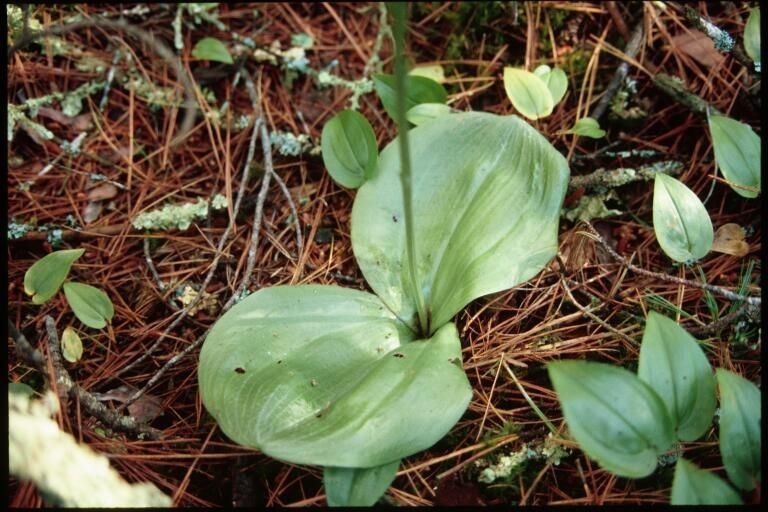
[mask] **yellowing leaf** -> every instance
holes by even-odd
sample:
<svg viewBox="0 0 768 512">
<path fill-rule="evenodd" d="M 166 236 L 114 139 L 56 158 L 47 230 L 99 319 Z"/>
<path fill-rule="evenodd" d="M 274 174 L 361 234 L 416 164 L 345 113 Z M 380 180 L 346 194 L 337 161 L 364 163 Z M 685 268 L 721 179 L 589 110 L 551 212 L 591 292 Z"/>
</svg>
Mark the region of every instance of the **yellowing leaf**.
<svg viewBox="0 0 768 512">
<path fill-rule="evenodd" d="M 526 118 L 534 120 L 551 114 L 554 106 L 554 101 L 551 93 L 546 83 L 540 78 L 534 74 L 519 68 L 505 67 L 503 78 L 505 90 L 514 107 Z"/>
<path fill-rule="evenodd" d="M 745 240 L 745 231 L 742 227 L 735 223 L 729 223 L 718 228 L 714 235 L 714 239 L 711 250 L 717 252 L 728 254 L 739 257 L 745 256 L 749 251 L 749 245 Z"/>
<path fill-rule="evenodd" d="M 443 66 L 439 64 L 435 64 L 433 65 L 420 65 L 413 68 L 409 73 L 409 75 L 416 76 L 420 76 L 428 78 L 433 80 L 441 84 L 445 82 L 445 78 Z"/>
<path fill-rule="evenodd" d="M 709 118 L 709 125 L 716 161 L 724 176 L 736 193 L 747 198 L 756 198 L 761 188 L 761 160 L 760 139 L 749 125 L 724 116 L 712 115 Z"/>
<path fill-rule="evenodd" d="M 73 263 L 84 254 L 85 249 L 76 249 L 72 250 L 62 250 L 53 252 L 40 259 L 29 268 L 24 277 L 24 289 L 26 294 L 31 295 L 33 304 L 42 304 L 55 295 L 67 276 Z"/>
<path fill-rule="evenodd" d="M 79 361 L 83 353 L 83 347 L 82 342 L 77 332 L 71 327 L 66 327 L 63 332 L 61 338 L 61 347 L 63 358 L 72 363 Z"/>
</svg>

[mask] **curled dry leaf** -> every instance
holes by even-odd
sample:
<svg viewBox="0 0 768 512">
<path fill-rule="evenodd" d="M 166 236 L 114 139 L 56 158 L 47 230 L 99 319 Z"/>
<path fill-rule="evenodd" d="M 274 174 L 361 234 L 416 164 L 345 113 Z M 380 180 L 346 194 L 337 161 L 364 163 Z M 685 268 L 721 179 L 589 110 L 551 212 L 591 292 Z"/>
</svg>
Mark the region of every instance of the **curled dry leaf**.
<svg viewBox="0 0 768 512">
<path fill-rule="evenodd" d="M 163 414 L 163 408 L 161 400 L 159 398 L 149 394 L 144 394 L 127 408 L 130 415 L 135 418 L 138 423 L 147 423 L 159 416 Z M 122 403 L 126 402 L 138 389 L 136 387 L 125 384 L 104 393 L 91 393 L 98 401 L 108 401 L 113 400 Z"/>
<path fill-rule="evenodd" d="M 726 58 L 717 51 L 712 40 L 703 32 L 696 30 L 692 30 L 676 36 L 671 39 L 672 46 L 681 52 L 688 55 L 701 64 L 707 67 L 713 67 L 723 62 Z"/>
<path fill-rule="evenodd" d="M 116 186 L 110 183 L 103 183 L 93 188 L 88 191 L 88 199 L 91 201 L 101 201 L 114 198 L 117 194 L 118 190 Z"/>
<path fill-rule="evenodd" d="M 711 251 L 723 253 L 739 257 L 742 257 L 749 253 L 749 245 L 745 240 L 745 230 L 739 225 L 735 223 L 729 223 L 719 227 L 715 233 Z"/>
<path fill-rule="evenodd" d="M 90 201 L 85 207 L 82 212 L 82 217 L 85 224 L 89 224 L 93 222 L 98 218 L 101 213 L 103 209 L 103 201 Z"/>
</svg>

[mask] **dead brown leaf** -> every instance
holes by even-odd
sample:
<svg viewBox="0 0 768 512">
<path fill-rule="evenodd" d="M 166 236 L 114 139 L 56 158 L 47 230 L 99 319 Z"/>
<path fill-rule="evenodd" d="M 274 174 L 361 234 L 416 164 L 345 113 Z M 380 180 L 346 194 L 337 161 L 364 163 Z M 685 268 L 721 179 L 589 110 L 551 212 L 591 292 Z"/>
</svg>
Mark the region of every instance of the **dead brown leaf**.
<svg viewBox="0 0 768 512">
<path fill-rule="evenodd" d="M 715 49 L 714 43 L 707 35 L 700 31 L 696 30 L 691 30 L 675 36 L 671 40 L 672 46 L 678 50 L 688 55 L 701 64 L 707 67 L 712 67 L 721 63 L 726 58 Z"/>
<path fill-rule="evenodd" d="M 712 251 L 723 253 L 739 257 L 742 257 L 749 253 L 749 245 L 745 240 L 745 231 L 741 226 L 735 223 L 729 223 L 723 225 L 716 231 L 712 247 Z"/>
<path fill-rule="evenodd" d="M 88 199 L 91 201 L 101 201 L 110 199 L 114 198 L 118 194 L 118 190 L 116 186 L 110 183 L 104 183 L 93 188 L 88 191 Z"/>
</svg>

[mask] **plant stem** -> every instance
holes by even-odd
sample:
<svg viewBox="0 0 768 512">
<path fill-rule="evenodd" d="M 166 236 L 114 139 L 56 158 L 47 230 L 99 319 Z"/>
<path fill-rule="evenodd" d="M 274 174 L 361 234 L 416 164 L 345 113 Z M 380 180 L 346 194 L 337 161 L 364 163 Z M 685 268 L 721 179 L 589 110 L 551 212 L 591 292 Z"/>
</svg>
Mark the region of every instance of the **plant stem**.
<svg viewBox="0 0 768 512">
<path fill-rule="evenodd" d="M 396 103 L 396 119 L 398 126 L 401 169 L 401 181 L 403 197 L 404 219 L 409 277 L 412 295 L 415 299 L 421 332 L 425 336 L 429 336 L 429 321 L 423 295 L 417 278 L 415 246 L 415 237 L 413 229 L 413 220 L 411 178 L 410 156 L 408 140 L 408 124 L 406 120 L 406 74 L 404 56 L 404 47 L 407 3 L 392 3 L 387 7 L 394 17 L 393 36 L 395 47 L 395 77 Z"/>
</svg>

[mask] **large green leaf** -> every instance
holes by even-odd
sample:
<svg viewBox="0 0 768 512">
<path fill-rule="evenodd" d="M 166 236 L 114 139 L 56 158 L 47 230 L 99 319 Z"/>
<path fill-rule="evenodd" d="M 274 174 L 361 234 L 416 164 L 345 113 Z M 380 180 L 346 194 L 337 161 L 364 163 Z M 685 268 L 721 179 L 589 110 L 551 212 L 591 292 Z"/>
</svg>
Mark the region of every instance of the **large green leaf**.
<svg viewBox="0 0 768 512">
<path fill-rule="evenodd" d="M 504 88 L 515 109 L 527 118 L 534 120 L 551 115 L 555 103 L 548 86 L 540 77 L 535 74 L 522 69 L 506 67 L 503 73 Z"/>
<path fill-rule="evenodd" d="M 680 457 L 676 464 L 671 493 L 671 505 L 738 505 L 743 503 L 739 495 L 724 481 L 716 475 L 708 471 L 700 469 L 692 463 Z"/>
<path fill-rule="evenodd" d="M 418 104 L 427 103 L 445 103 L 447 99 L 447 94 L 443 86 L 432 79 L 416 75 L 408 75 L 406 78 L 406 112 Z M 393 120 L 396 119 L 396 103 L 395 80 L 394 75 L 381 74 L 377 74 L 372 76 L 375 89 L 382 102 L 384 108 L 387 113 Z"/>
<path fill-rule="evenodd" d="M 370 468 L 354 468 L 324 467 L 324 478 L 323 478 L 328 506 L 373 506 L 385 492 L 396 476 L 400 461 L 398 460 L 387 464 Z"/>
<path fill-rule="evenodd" d="M 714 237 L 714 232 L 710 218 L 703 204 L 696 194 L 680 181 L 670 176 L 656 172 L 655 179 L 653 201 L 653 226 L 658 241 L 662 249 L 670 258 L 679 262 L 689 262 L 698 260 L 707 254 L 711 249 Z"/>
<path fill-rule="evenodd" d="M 651 474 L 657 466 L 657 456 L 665 452 L 674 441 L 675 437 L 672 421 L 663 402 L 654 391 L 635 375 L 625 369 L 607 364 L 582 361 L 561 361 L 547 364 L 549 375 L 559 399 L 570 432 L 585 453 L 598 462 L 605 469 L 623 477 L 638 478 Z"/>
<path fill-rule="evenodd" d="M 369 179 L 375 170 L 378 153 L 377 142 L 372 127 L 366 118 L 359 113 L 351 110 L 344 110 L 335 115 L 323 128 L 321 137 L 322 155 L 325 166 L 334 181 L 345 187 L 356 188 Z"/>
<path fill-rule="evenodd" d="M 461 113 L 445 116 L 409 131 L 412 167 L 413 213 L 417 279 L 431 318 L 431 331 L 449 321 L 458 311 L 475 298 L 510 288 L 531 278 L 543 268 L 556 253 L 559 216 L 569 176 L 567 161 L 536 130 L 516 116 L 499 116 L 481 113 Z M 382 151 L 376 174 L 359 189 L 353 208 L 351 234 L 354 253 L 364 276 L 374 291 L 393 312 L 410 325 L 417 325 L 414 300 L 408 292 L 411 288 L 408 276 L 398 147 L 397 138 Z"/>
<path fill-rule="evenodd" d="M 24 278 L 24 289 L 26 294 L 31 295 L 33 304 L 42 304 L 54 296 L 61 286 L 68 274 L 73 263 L 84 254 L 85 249 L 75 249 L 73 250 L 61 250 L 50 253 L 33 264 L 26 272 Z"/>
<path fill-rule="evenodd" d="M 721 454 L 729 478 L 738 488 L 751 491 L 760 480 L 761 468 L 761 391 L 752 382 L 719 367 L 716 373 L 720 396 L 720 416 L 719 439 Z"/>
<path fill-rule="evenodd" d="M 651 311 L 647 320 L 640 350 L 638 372 L 638 377 L 652 387 L 664 402 L 675 424 L 678 438 L 684 441 L 694 441 L 703 435 L 712 423 L 716 407 L 715 378 L 710 365 L 704 353 L 694 338 L 676 322 L 658 313 Z"/>
<path fill-rule="evenodd" d="M 294 463 L 347 467 L 372 467 L 386 464 L 430 447 L 450 430 L 468 405 L 472 392 L 461 364 L 461 347 L 454 324 L 445 325 L 431 339 L 411 342 L 415 335 L 394 316 L 377 297 L 365 292 L 330 286 L 306 285 L 265 288 L 244 299 L 217 321 L 200 350 L 199 381 L 202 400 L 225 434 L 238 443 L 260 449 L 268 455 Z"/>
<path fill-rule="evenodd" d="M 114 308 L 112 303 L 107 294 L 98 288 L 85 284 L 74 282 L 66 282 L 63 286 L 66 298 L 76 317 L 87 326 L 99 329 L 105 327 L 107 322 L 111 321 L 114 314 Z"/>
<path fill-rule="evenodd" d="M 744 197 L 749 198 L 756 198 L 761 188 L 761 157 L 760 138 L 749 125 L 724 116 L 712 115 L 709 118 L 709 125 L 716 161 L 724 176 L 735 192 Z"/>
</svg>

